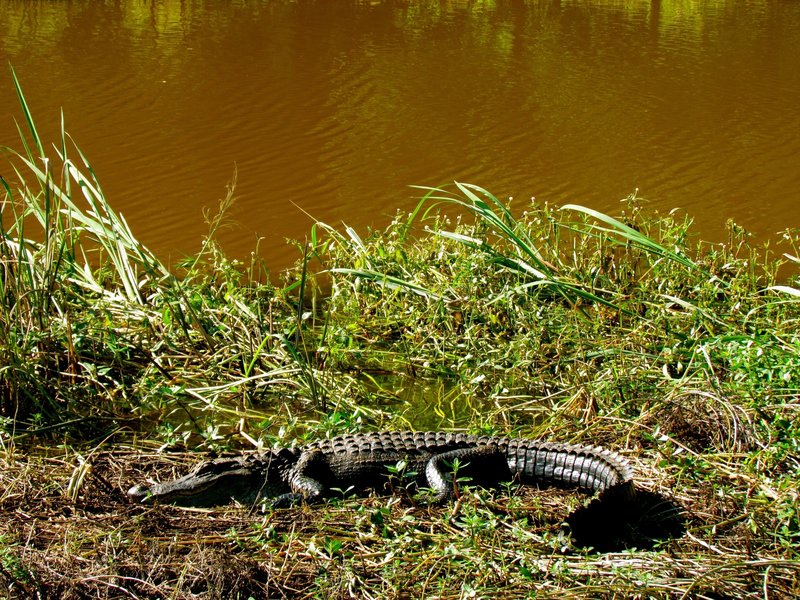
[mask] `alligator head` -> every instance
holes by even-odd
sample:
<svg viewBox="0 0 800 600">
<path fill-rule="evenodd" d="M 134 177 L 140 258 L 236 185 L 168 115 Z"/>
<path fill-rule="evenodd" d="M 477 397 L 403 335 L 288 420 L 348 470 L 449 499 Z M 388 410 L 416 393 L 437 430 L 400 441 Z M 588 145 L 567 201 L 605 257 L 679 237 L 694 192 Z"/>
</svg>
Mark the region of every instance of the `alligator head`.
<svg viewBox="0 0 800 600">
<path fill-rule="evenodd" d="M 291 449 L 280 449 L 259 455 L 211 460 L 199 464 L 188 474 L 181 478 L 167 483 L 137 484 L 128 490 L 128 496 L 138 502 L 153 502 L 166 503 L 192 507 L 207 507 L 227 504 L 233 500 L 243 504 L 254 504 L 264 497 L 273 497 L 289 492 L 288 478 L 287 473 L 297 459 L 296 455 Z"/>
</svg>

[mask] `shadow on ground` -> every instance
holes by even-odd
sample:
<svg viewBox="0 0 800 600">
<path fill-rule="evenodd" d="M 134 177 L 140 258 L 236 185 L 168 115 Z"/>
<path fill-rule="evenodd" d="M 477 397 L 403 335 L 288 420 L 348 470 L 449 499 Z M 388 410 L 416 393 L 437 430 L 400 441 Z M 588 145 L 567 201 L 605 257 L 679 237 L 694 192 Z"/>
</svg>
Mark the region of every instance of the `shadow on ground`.
<svg viewBox="0 0 800 600">
<path fill-rule="evenodd" d="M 652 549 L 659 541 L 681 537 L 685 532 L 685 513 L 681 506 L 660 494 L 644 490 L 637 490 L 635 503 L 606 502 L 595 499 L 586 506 L 578 509 L 569 515 L 566 524 L 570 531 L 575 545 L 581 548 L 592 548 L 599 552 L 613 552 L 631 548 Z"/>
</svg>

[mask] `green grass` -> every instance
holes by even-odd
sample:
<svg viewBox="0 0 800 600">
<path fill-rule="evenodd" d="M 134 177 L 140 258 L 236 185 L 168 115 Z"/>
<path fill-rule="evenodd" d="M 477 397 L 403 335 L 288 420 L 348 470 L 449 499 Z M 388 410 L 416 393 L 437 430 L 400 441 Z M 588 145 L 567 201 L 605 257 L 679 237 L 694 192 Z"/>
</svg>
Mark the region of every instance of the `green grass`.
<svg viewBox="0 0 800 600">
<path fill-rule="evenodd" d="M 15 77 L 22 112 L 21 151 L 5 149 L 0 264 L 0 589 L 12 596 L 51 595 L 164 597 L 387 596 L 406 590 L 411 597 L 764 597 L 791 597 L 800 591 L 800 431 L 797 424 L 800 389 L 800 299 L 798 231 L 760 247 L 732 222 L 726 244 L 709 244 L 694 237 L 691 219 L 653 213 L 634 193 L 614 218 L 580 206 L 507 205 L 482 188 L 464 183 L 426 191 L 417 208 L 378 232 L 341 231 L 318 222 L 300 249 L 297 266 L 277 282 L 259 260 L 244 264 L 225 256 L 214 240 L 232 196 L 222 203 L 199 254 L 170 269 L 144 247 L 103 196 L 90 164 L 64 130 L 52 150 L 41 140 Z M 395 496 L 337 500 L 325 506 L 252 514 L 235 506 L 200 515 L 172 507 L 145 508 L 126 504 L 124 489 L 144 477 L 170 478 L 187 470 L 199 452 L 250 449 L 344 432 L 409 427 L 496 432 L 607 446 L 622 451 L 633 462 L 641 489 L 663 495 L 687 510 L 686 535 L 646 550 L 600 553 L 575 547 L 559 525 L 583 500 L 572 493 L 465 490 L 457 504 L 426 508 L 405 495 L 400 472 Z"/>
</svg>

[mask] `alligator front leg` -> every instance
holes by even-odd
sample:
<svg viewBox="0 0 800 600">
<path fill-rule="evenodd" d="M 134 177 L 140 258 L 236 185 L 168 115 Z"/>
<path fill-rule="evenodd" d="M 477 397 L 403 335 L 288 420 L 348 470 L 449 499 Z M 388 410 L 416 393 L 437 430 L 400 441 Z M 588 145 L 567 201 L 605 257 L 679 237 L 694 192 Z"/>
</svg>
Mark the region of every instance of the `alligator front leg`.
<svg viewBox="0 0 800 600">
<path fill-rule="evenodd" d="M 447 500 L 452 496 L 454 489 L 453 483 L 447 475 L 453 471 L 453 461 L 458 461 L 458 475 L 469 477 L 473 483 L 488 487 L 495 486 L 502 481 L 510 481 L 512 477 L 505 454 L 496 445 L 485 445 L 472 447 L 460 448 L 435 455 L 429 459 L 426 465 L 425 473 L 428 485 L 434 492 L 433 503 L 441 503 Z"/>
<path fill-rule="evenodd" d="M 314 448 L 303 452 L 294 468 L 289 472 L 288 481 L 291 492 L 280 495 L 271 503 L 274 508 L 285 508 L 297 505 L 302 502 L 312 503 L 320 500 L 325 496 L 326 488 L 313 474 L 328 466 L 322 450 Z"/>
</svg>

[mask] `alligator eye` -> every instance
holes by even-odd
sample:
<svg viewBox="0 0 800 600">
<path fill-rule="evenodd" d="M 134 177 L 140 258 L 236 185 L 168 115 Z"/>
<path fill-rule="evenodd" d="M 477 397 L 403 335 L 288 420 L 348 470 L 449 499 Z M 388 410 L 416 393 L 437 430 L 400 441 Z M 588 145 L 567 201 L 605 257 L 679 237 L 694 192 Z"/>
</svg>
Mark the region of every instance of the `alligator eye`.
<svg viewBox="0 0 800 600">
<path fill-rule="evenodd" d="M 212 470 L 213 464 L 211 463 L 202 463 L 194 470 L 194 475 L 201 475 L 209 472 Z"/>
<path fill-rule="evenodd" d="M 221 463 L 217 461 L 209 461 L 200 464 L 195 469 L 193 473 L 194 476 L 209 474 L 215 474 L 225 470 L 231 462 L 237 462 L 235 461 L 225 461 Z"/>
</svg>

